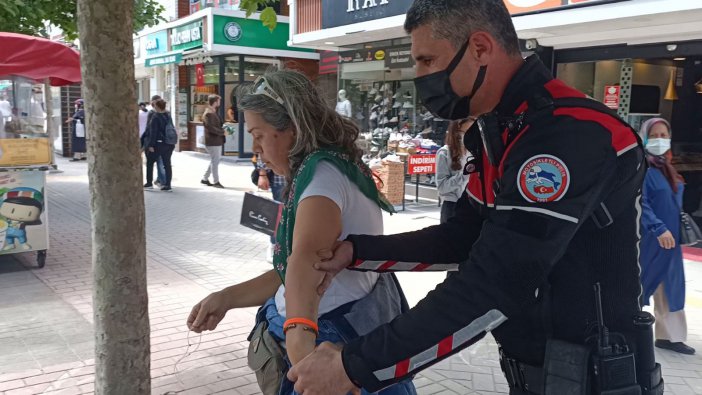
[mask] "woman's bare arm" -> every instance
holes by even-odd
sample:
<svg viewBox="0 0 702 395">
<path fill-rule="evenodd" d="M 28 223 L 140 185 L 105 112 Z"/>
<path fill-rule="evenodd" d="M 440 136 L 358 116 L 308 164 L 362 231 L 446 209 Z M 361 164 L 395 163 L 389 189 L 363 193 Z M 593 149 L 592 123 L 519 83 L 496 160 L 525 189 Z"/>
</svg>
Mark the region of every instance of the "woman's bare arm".
<svg viewBox="0 0 702 395">
<path fill-rule="evenodd" d="M 338 239 L 342 230 L 341 211 L 337 204 L 327 197 L 319 196 L 314 196 L 305 199 L 298 205 L 294 229 L 292 253 L 288 260 L 285 289 L 286 309 L 286 318 L 306 318 L 316 322 L 317 320 L 319 303 L 321 298 L 317 292 L 317 288 L 323 278 L 323 273 L 314 269 L 313 264 L 318 260 L 317 251 L 324 249 L 330 249 Z M 289 358 L 293 364 L 299 361 L 314 350 L 315 344 L 314 332 L 306 331 L 299 326 L 287 332 L 286 343 Z"/>
</svg>

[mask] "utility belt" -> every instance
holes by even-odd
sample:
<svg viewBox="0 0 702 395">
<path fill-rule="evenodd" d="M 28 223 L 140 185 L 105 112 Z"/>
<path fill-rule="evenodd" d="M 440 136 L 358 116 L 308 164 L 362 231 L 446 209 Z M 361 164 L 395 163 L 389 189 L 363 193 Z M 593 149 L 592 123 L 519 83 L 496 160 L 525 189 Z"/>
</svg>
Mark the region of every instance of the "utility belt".
<svg viewBox="0 0 702 395">
<path fill-rule="evenodd" d="M 508 356 L 500 348 L 500 364 L 510 388 L 534 394 L 559 395 L 566 393 L 576 395 L 662 395 L 664 388 L 660 364 L 655 362 L 651 326 L 653 319 L 648 313 L 638 313 L 634 320 L 637 331 L 630 336 L 634 347 L 612 351 L 605 354 L 595 347 L 552 339 L 548 340 L 544 357 L 544 365 L 540 367 L 527 364 Z"/>
<path fill-rule="evenodd" d="M 499 349 L 500 361 L 500 366 L 505 375 L 507 381 L 510 388 L 539 394 L 543 394 L 543 380 L 544 382 L 543 368 L 530 365 L 521 362 L 515 359 L 507 357 L 501 348 Z"/>
</svg>

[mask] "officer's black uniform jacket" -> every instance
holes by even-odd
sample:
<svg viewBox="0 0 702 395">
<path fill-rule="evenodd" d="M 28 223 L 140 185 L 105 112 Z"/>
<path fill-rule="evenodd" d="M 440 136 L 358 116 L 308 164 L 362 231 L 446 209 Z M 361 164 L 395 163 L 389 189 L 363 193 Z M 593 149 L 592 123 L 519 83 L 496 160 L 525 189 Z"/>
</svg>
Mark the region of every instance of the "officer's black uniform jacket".
<svg viewBox="0 0 702 395">
<path fill-rule="evenodd" d="M 482 172 L 471 174 L 467 190 L 459 201 L 455 218 L 447 223 L 418 231 L 388 236 L 349 236 L 354 246 L 354 267 L 359 270 L 390 271 L 446 270 L 450 264 L 461 262 L 458 273 L 448 278 L 406 314 L 345 346 L 341 354 L 349 378 L 371 391 L 375 391 L 394 383 L 476 342 L 491 330 L 506 354 L 524 363 L 542 366 L 547 336 L 582 344 L 595 317 L 593 284 L 600 281 L 603 291 L 604 318 L 611 331 L 632 331 L 632 317 L 639 309 L 638 230 L 640 183 L 627 181 L 639 179 L 644 169 L 643 152 L 632 130 L 613 117 L 591 109 L 579 108 L 555 108 L 539 121 L 527 125 L 507 147 L 500 166 L 490 166 L 484 154 Z M 528 108 L 527 99 L 539 91 L 554 98 L 585 96 L 554 78 L 535 56 L 527 60 L 510 82 L 496 110 L 502 115 L 520 114 Z M 551 174 L 561 172 L 559 185 L 540 179 L 546 201 L 530 201 L 534 196 L 534 185 L 528 191 L 527 182 L 537 182 L 528 174 L 535 160 L 552 159 L 552 166 L 540 166 Z M 620 206 L 610 226 L 600 229 L 591 217 L 596 207 L 614 192 L 619 197 L 613 206 Z"/>
</svg>

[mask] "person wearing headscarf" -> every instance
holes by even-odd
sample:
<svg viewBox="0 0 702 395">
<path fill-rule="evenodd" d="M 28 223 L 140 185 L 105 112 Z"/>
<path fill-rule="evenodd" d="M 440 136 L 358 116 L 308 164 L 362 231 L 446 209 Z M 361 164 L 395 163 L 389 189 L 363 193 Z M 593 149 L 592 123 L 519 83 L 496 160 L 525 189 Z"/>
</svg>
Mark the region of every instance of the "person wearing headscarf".
<svg viewBox="0 0 702 395">
<path fill-rule="evenodd" d="M 641 127 L 640 134 L 646 149 L 649 166 L 644 181 L 642 196 L 641 238 L 640 247 L 641 278 L 643 290 L 643 302 L 648 305 L 651 295 L 654 299 L 655 331 L 655 347 L 690 355 L 695 353 L 695 349 L 685 344 L 687 340 L 687 325 L 684 311 L 685 295 L 685 282 L 683 261 L 680 243 L 680 217 L 684 184 L 683 179 L 672 165 L 671 136 L 672 129 L 669 122 L 662 118 L 653 118 L 646 121 Z"/>
<path fill-rule="evenodd" d="M 76 111 L 65 123 L 71 123 L 72 128 L 71 141 L 71 146 L 73 153 L 73 158 L 71 161 L 87 160 L 86 154 L 87 150 L 86 137 L 87 129 L 85 124 L 84 99 L 77 99 L 74 103 Z"/>
</svg>

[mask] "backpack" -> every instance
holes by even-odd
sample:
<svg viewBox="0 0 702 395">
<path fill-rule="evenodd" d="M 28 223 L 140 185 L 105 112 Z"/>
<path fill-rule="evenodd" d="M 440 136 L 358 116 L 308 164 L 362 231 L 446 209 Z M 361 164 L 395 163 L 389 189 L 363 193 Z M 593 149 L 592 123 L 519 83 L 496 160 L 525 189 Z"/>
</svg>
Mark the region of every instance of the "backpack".
<svg viewBox="0 0 702 395">
<path fill-rule="evenodd" d="M 168 114 L 168 121 L 165 130 L 164 143 L 167 144 L 172 145 L 176 145 L 178 142 L 178 135 L 175 127 L 171 118 L 170 114 Z"/>
</svg>

